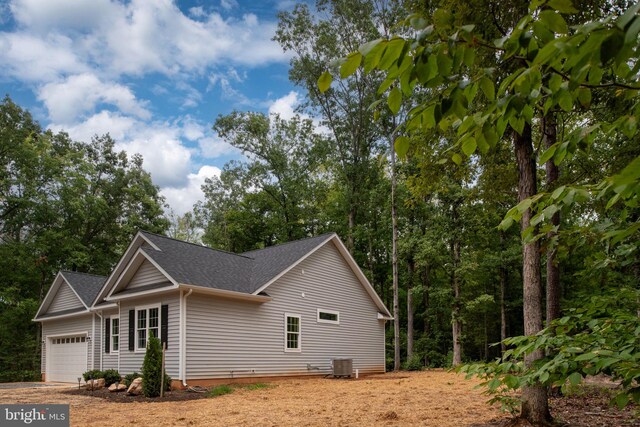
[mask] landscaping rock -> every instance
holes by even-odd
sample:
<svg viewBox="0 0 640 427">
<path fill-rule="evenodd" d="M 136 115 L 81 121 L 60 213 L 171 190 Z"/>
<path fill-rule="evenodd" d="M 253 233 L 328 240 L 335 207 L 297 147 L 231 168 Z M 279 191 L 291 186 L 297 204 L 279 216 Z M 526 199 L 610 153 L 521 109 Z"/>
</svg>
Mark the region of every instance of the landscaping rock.
<svg viewBox="0 0 640 427">
<path fill-rule="evenodd" d="M 99 378 L 101 379 L 96 379 L 87 381 L 86 385 L 86 389 L 89 390 L 97 390 L 101 389 L 105 387 L 105 379 L 103 378 Z"/>
<path fill-rule="evenodd" d="M 142 392 L 142 378 L 140 377 L 134 380 L 129 387 L 127 391 L 127 394 L 134 395 L 140 395 Z"/>
<path fill-rule="evenodd" d="M 108 390 L 111 392 L 118 392 L 125 391 L 127 390 L 127 386 L 124 384 L 117 384 L 115 383 L 110 386 L 109 386 Z"/>
</svg>

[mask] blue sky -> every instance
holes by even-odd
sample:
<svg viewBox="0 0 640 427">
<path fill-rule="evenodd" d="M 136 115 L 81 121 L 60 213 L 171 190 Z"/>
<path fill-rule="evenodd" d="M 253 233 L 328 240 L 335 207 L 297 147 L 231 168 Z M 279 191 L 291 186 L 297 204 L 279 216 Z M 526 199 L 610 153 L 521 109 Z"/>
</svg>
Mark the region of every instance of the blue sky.
<svg viewBox="0 0 640 427">
<path fill-rule="evenodd" d="M 202 197 L 200 186 L 206 177 L 218 174 L 225 162 L 242 155 L 223 142 L 210 128 L 216 117 L 234 110 L 271 112 L 290 117 L 303 94 L 288 81 L 288 57 L 275 42 L 271 41 L 276 28 L 278 10 L 291 10 L 294 1 L 176 0 L 0 0 L 0 89 L 21 106 L 28 109 L 44 127 L 68 132 L 74 140 L 89 141 L 93 135 L 108 133 L 118 142 L 118 148 L 145 156 L 145 166 L 174 211 L 181 214 L 190 209 L 193 203 Z"/>
</svg>

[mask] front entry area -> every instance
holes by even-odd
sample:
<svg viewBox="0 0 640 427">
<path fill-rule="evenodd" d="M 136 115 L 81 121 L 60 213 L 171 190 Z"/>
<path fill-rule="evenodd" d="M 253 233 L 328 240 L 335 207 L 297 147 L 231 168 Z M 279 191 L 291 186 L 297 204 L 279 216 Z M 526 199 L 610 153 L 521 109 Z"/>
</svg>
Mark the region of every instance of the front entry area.
<svg viewBox="0 0 640 427">
<path fill-rule="evenodd" d="M 83 373 L 87 371 L 87 362 L 88 342 L 86 336 L 81 335 L 77 336 L 72 336 L 49 338 L 47 360 L 46 380 L 49 382 L 64 382 L 77 383 L 78 379 Z"/>
</svg>

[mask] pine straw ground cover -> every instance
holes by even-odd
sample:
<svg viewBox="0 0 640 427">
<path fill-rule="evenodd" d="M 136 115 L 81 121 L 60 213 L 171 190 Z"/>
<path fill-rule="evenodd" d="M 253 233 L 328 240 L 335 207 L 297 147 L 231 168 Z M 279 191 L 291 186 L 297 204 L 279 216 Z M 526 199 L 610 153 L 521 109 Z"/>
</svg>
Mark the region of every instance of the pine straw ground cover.
<svg viewBox="0 0 640 427">
<path fill-rule="evenodd" d="M 465 381 L 463 376 L 441 371 L 429 371 L 380 375 L 353 380 L 326 379 L 322 378 L 281 380 L 272 382 L 269 387 L 236 386 L 231 393 L 209 398 L 185 396 L 186 392 L 172 392 L 165 401 L 149 401 L 143 398 L 112 400 L 99 395 L 92 396 L 66 388 L 0 390 L 0 403 L 71 403 L 71 426 L 132 424 L 160 426 L 181 425 L 207 426 L 211 425 L 266 426 L 408 426 L 412 425 L 435 426 L 499 426 L 509 418 L 485 403 L 488 398 L 474 389 L 474 381 Z M 632 425 L 615 423 L 597 425 Z"/>
</svg>

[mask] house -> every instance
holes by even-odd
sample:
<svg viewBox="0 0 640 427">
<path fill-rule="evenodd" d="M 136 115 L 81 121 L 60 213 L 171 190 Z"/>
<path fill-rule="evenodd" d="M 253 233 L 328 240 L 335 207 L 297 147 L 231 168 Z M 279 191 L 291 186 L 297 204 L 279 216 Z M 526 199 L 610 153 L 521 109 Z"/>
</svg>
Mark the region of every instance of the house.
<svg viewBox="0 0 640 427">
<path fill-rule="evenodd" d="M 353 358 L 353 368 L 364 374 L 385 372 L 385 321 L 392 320 L 391 315 L 337 235 L 332 233 L 236 255 L 140 230 L 136 235 L 109 277 L 62 271 L 56 277 L 34 319 L 42 324 L 42 374 L 45 381 L 77 382 L 82 373 L 90 369 L 116 369 L 123 375 L 141 370 L 148 336 L 159 337 L 166 348 L 166 371 L 174 380 L 174 386 L 204 385 L 218 379 L 327 374 L 333 358 Z"/>
</svg>

